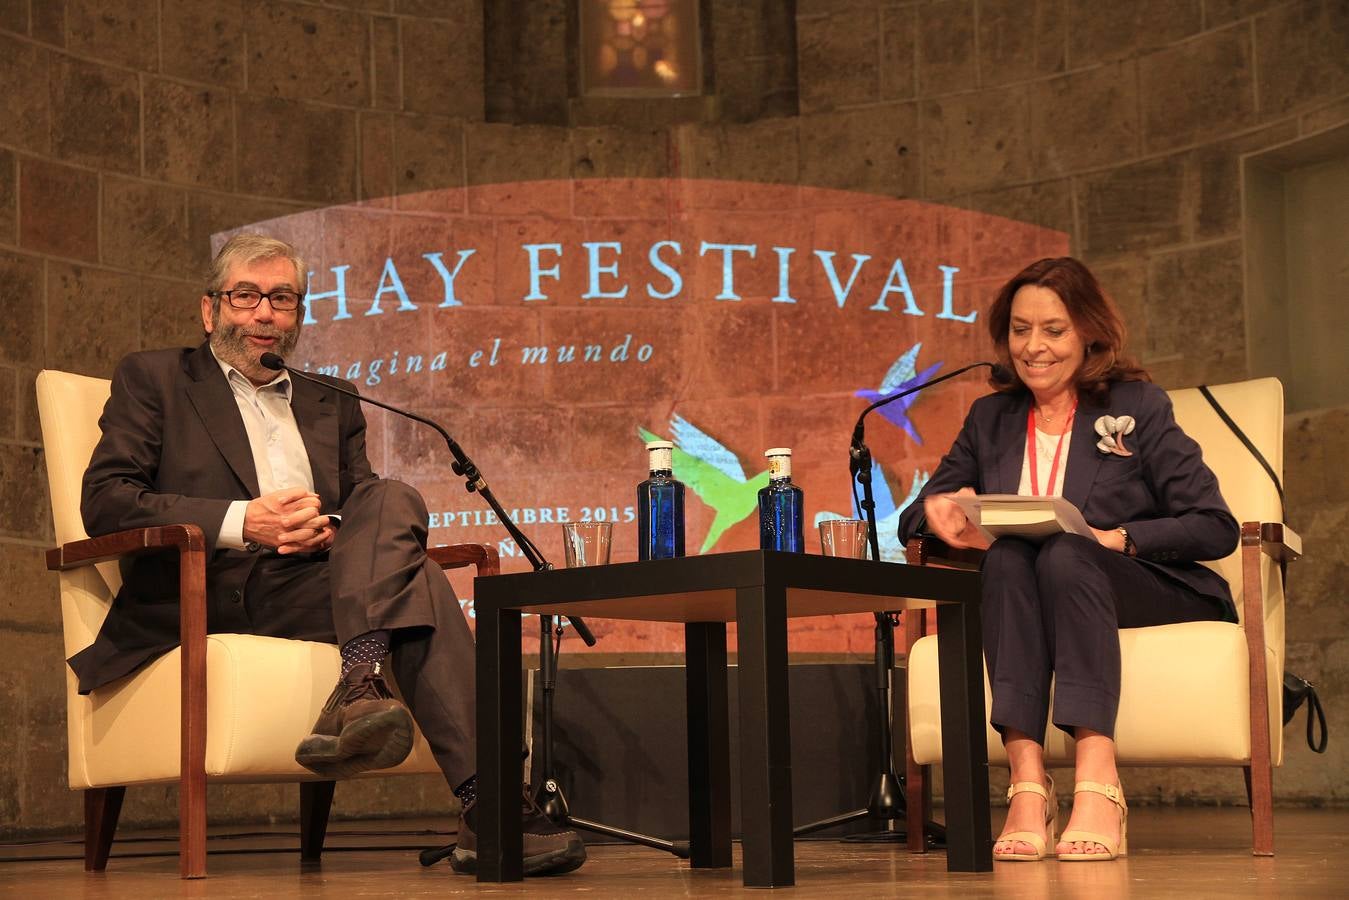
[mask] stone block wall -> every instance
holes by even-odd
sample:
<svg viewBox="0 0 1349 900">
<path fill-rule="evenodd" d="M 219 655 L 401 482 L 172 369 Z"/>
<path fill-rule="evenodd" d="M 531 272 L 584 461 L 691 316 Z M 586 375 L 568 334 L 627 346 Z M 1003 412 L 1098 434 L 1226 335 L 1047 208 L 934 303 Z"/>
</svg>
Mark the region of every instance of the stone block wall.
<svg viewBox="0 0 1349 900">
<path fill-rule="evenodd" d="M 411 204 L 426 189 L 535 178 L 689 176 L 805 184 L 927 199 L 1062 229 L 1126 309 L 1136 350 L 1164 387 L 1247 377 L 1240 157 L 1349 122 L 1349 7 L 1341 0 L 893 0 L 796 0 L 792 34 L 772 3 L 745 4 L 718 21 L 740 43 L 715 45 L 712 114 L 673 117 L 623 106 L 587 106 L 582 123 L 559 116 L 554 81 L 488 119 L 486 38 L 483 0 L 175 0 L 0 0 L 0 343 L 0 620 L 0 637 L 11 665 L 0 709 L 0 836 L 73 830 L 81 818 L 79 798 L 65 791 L 61 645 L 54 578 L 44 572 L 41 553 L 53 541 L 32 380 L 44 366 L 104 376 L 128 350 L 197 341 L 197 303 L 212 232 L 305 209 L 362 199 Z M 1336 455 L 1349 412 L 1340 407 L 1289 417 L 1287 473 L 1290 523 L 1307 538 L 1308 560 L 1294 568 L 1288 613 L 1290 667 L 1320 684 L 1332 723 L 1349 722 L 1349 602 L 1342 534 L 1349 491 Z M 1290 733 L 1287 765 L 1275 778 L 1281 801 L 1340 803 L 1349 797 L 1343 744 L 1315 758 Z M 447 809 L 450 795 L 432 778 L 346 784 L 336 794 L 339 815 L 404 814 Z M 1234 803 L 1244 794 L 1235 771 L 1162 771 L 1130 774 L 1131 799 Z M 281 787 L 213 787 L 213 813 L 219 821 L 293 816 L 294 799 Z M 131 791 L 123 819 L 130 825 L 176 820 L 171 787 Z M 549 124 L 510 124 L 509 110 L 548 109 Z M 556 37 L 556 23 L 534 22 L 520 33 Z"/>
</svg>

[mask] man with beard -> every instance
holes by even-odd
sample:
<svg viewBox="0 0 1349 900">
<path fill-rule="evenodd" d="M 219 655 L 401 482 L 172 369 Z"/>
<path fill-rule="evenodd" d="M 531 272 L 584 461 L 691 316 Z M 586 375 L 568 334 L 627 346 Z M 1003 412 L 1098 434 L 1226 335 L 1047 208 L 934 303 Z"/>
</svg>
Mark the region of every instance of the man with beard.
<svg viewBox="0 0 1349 900">
<path fill-rule="evenodd" d="M 243 233 L 229 240 L 215 258 L 200 305 L 206 342 L 196 348 L 133 353 L 119 363 L 100 425 L 103 432 L 83 481 L 82 514 L 89 535 L 178 522 L 200 525 L 207 541 L 208 630 L 335 643 L 341 648 L 341 677 L 323 711 L 296 751 L 297 762 L 332 779 L 399 764 L 410 753 L 415 718 L 463 809 L 453 865 L 460 872 L 476 871 L 473 642 L 462 612 L 444 573 L 426 557 L 428 510 L 414 488 L 373 474 L 365 450 L 365 420 L 358 400 L 260 364 L 263 353 L 289 354 L 298 341 L 307 286 L 306 268 L 290 244 L 259 235 Z M 69 660 L 84 693 L 114 681 L 178 644 L 176 558 L 136 556 L 122 562 L 124 584 L 94 642 Z M 525 875 L 570 871 L 585 862 L 584 845 L 573 831 L 559 829 L 528 804 L 525 809 Z M 380 670 L 387 655 L 407 706 L 395 698 Z"/>
</svg>

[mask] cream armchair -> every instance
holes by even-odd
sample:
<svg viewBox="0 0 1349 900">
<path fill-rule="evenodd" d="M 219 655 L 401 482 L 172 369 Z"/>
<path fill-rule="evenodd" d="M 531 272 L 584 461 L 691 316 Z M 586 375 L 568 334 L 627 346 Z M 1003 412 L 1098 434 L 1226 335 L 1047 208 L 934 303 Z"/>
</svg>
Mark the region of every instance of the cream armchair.
<svg viewBox="0 0 1349 900">
<path fill-rule="evenodd" d="M 206 634 L 204 538 L 193 524 L 141 529 L 90 539 L 84 533 L 79 509 L 81 480 L 100 434 L 97 422 L 110 392 L 110 381 L 50 370 L 38 374 L 37 390 L 57 547 L 48 553 L 48 568 L 59 572 L 66 657 L 91 644 L 120 585 L 117 557 L 144 552 L 178 553 L 181 560 L 181 646 L 141 669 L 84 697 L 78 693 L 74 674 L 66 667 L 69 787 L 85 792 L 85 870 L 105 869 L 126 785 L 172 782 L 180 783 L 180 872 L 187 879 L 206 875 L 206 782 L 300 782 L 301 858 L 314 861 L 320 856 L 335 782 L 320 780 L 294 761 L 294 749 L 316 718 L 337 679 L 341 660 L 333 645 L 238 634 Z M 475 565 L 480 575 L 496 574 L 500 568 L 496 549 L 477 545 L 433 548 L 432 557 L 445 568 Z M 412 753 L 401 765 L 377 775 L 440 773 L 425 739 L 418 732 Z"/>
<path fill-rule="evenodd" d="M 1241 544 L 1231 556 L 1210 565 L 1229 581 L 1241 623 L 1197 622 L 1120 631 L 1123 677 L 1116 731 L 1118 760 L 1121 766 L 1231 766 L 1244 768 L 1253 821 L 1253 854 L 1273 854 L 1272 767 L 1282 764 L 1281 690 L 1284 660 L 1284 596 L 1279 564 L 1299 557 L 1302 541 L 1282 523 L 1281 499 L 1269 475 L 1196 389 L 1170 391 L 1179 425 L 1202 446 L 1205 461 L 1216 474 L 1224 497 L 1241 525 Z M 930 784 L 925 767 L 941 761 L 936 635 L 925 636 L 925 617 L 913 615 L 908 623 L 909 823 L 910 847 L 920 850 L 930 805 Z M 1211 387 L 1213 395 L 1282 477 L 1283 455 L 1283 392 L 1274 378 Z M 978 554 L 950 552 L 931 539 L 914 539 L 907 549 L 910 564 L 974 564 Z M 1074 742 L 1050 724 L 1045 735 L 1047 764 L 1072 766 Z M 1006 753 L 991 725 L 986 732 L 989 763 L 1006 765 Z M 986 708 L 992 706 L 985 673 Z"/>
</svg>

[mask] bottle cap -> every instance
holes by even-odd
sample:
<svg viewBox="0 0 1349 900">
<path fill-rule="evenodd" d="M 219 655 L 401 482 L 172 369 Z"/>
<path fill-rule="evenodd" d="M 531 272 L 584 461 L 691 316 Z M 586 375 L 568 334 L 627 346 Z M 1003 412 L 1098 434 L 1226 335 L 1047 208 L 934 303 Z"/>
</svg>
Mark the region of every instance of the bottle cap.
<svg viewBox="0 0 1349 900">
<path fill-rule="evenodd" d="M 793 454 L 791 448 L 781 447 L 776 448 L 771 448 L 765 451 L 765 457 L 785 456 L 789 457 Z"/>
<path fill-rule="evenodd" d="M 790 448 L 780 448 L 767 449 L 764 455 L 768 458 L 770 480 L 780 480 L 791 477 L 791 458 L 792 452 Z"/>
<path fill-rule="evenodd" d="M 649 454 L 649 470 L 653 472 L 672 470 L 672 459 L 673 443 L 669 441 L 651 441 L 646 444 L 646 448 Z"/>
</svg>

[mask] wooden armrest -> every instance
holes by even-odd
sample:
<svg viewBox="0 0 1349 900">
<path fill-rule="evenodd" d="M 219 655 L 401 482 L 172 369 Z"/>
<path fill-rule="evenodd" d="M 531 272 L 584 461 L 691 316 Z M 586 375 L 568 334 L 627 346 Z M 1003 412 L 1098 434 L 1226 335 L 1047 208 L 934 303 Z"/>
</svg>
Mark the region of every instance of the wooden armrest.
<svg viewBox="0 0 1349 900">
<path fill-rule="evenodd" d="M 180 872 L 184 878 L 205 875 L 205 813 L 206 791 L 205 757 L 207 724 L 206 647 L 207 624 L 206 541 L 201 527 L 191 524 L 172 525 L 133 529 L 68 543 L 47 551 L 47 569 L 61 571 L 138 553 L 176 551 L 179 559 L 180 731 L 180 762 L 179 803 L 181 855 Z"/>
<path fill-rule="evenodd" d="M 1242 544 L 1258 543 L 1262 551 L 1274 559 L 1285 563 L 1295 561 L 1301 557 L 1303 547 L 1301 537 L 1283 522 L 1245 522 L 1241 524 Z"/>
<path fill-rule="evenodd" d="M 54 571 L 65 570 L 98 562 L 113 560 L 123 556 L 158 550 L 172 549 L 205 551 L 204 533 L 199 526 L 190 523 L 146 528 L 130 529 L 98 537 L 70 542 L 49 550 L 46 555 L 48 569 Z"/>
<path fill-rule="evenodd" d="M 971 570 L 978 570 L 985 551 L 975 549 L 951 547 L 937 537 L 930 535 L 920 535 L 910 539 L 906 545 L 906 561 L 912 565 L 928 565 Z"/>
<path fill-rule="evenodd" d="M 500 575 L 499 551 L 494 547 L 480 544 L 457 544 L 428 548 L 427 554 L 429 558 L 444 569 L 476 565 L 478 576 Z"/>
</svg>

